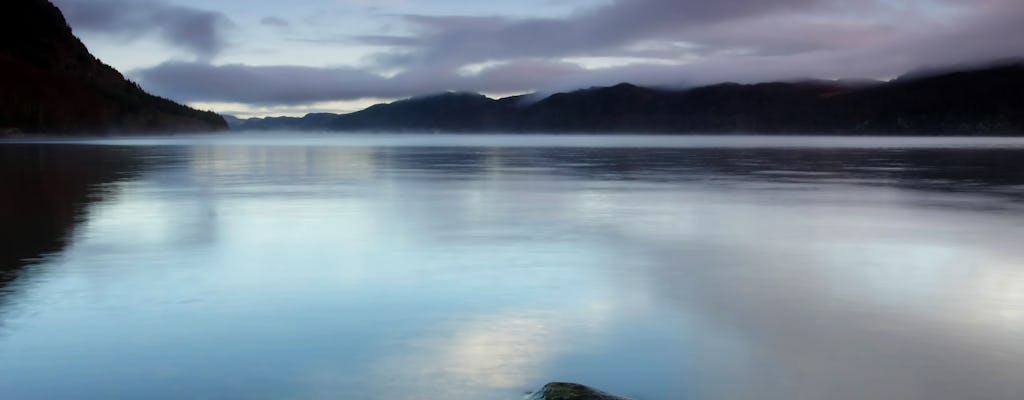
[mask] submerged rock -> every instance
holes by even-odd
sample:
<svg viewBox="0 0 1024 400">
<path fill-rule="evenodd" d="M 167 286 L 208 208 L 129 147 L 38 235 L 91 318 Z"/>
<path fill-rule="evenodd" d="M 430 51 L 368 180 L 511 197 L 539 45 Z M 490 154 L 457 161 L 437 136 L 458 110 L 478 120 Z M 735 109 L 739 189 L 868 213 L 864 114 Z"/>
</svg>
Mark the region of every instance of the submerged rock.
<svg viewBox="0 0 1024 400">
<path fill-rule="evenodd" d="M 611 394 L 583 385 L 574 383 L 553 382 L 545 385 L 538 391 L 533 393 L 527 397 L 527 400 L 632 400 L 628 398 Z"/>
</svg>

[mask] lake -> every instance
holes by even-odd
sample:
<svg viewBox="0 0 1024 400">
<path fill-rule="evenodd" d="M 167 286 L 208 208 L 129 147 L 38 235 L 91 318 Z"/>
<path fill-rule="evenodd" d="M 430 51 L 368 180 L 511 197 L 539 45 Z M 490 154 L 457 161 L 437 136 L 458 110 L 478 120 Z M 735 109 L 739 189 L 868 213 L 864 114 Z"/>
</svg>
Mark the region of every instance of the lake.
<svg viewBox="0 0 1024 400">
<path fill-rule="evenodd" d="M 5 399 L 516 399 L 550 381 L 574 381 L 644 400 L 711 399 L 1021 399 L 1024 385 L 1024 139 L 710 136 L 315 135 L 276 133 L 0 142 L 0 214 L 4 221 L 0 263 L 0 395 Z"/>
</svg>

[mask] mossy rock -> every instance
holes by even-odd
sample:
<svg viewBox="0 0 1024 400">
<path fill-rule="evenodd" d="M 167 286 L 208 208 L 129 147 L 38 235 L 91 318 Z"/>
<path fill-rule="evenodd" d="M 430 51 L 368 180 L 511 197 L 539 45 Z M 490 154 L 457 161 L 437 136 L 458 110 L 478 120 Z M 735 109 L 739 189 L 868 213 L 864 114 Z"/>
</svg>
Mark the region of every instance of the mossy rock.
<svg viewBox="0 0 1024 400">
<path fill-rule="evenodd" d="M 573 383 L 553 382 L 545 385 L 538 391 L 531 394 L 526 400 L 632 400 L 624 397 L 607 393 L 584 385 Z"/>
</svg>

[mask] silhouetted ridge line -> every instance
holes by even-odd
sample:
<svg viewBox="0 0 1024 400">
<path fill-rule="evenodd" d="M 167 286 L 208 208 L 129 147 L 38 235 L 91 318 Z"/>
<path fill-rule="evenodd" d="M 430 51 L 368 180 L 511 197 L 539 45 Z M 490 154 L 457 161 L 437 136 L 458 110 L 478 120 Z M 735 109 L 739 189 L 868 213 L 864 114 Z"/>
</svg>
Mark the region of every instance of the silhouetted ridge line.
<svg viewBox="0 0 1024 400">
<path fill-rule="evenodd" d="M 301 118 L 287 117 L 233 121 L 237 129 L 287 129 L 348 131 L 473 132 L 708 133 L 939 134 L 1024 134 L 1024 62 L 1010 61 L 977 69 L 905 76 L 888 82 L 861 80 L 814 80 L 750 84 L 724 83 L 680 90 L 643 87 L 627 83 L 553 94 L 534 102 L 522 102 L 522 96 L 495 100 L 477 94 L 451 93 L 413 98 L 374 106 L 349 114 L 311 114 Z"/>
<path fill-rule="evenodd" d="M 0 133 L 34 132 L 63 134 L 68 133 L 153 132 L 222 130 L 228 128 L 224 119 L 213 112 L 199 111 L 144 92 L 138 85 L 124 78 L 119 72 L 95 58 L 72 32 L 59 9 L 46 0 L 7 0 L 0 3 L 0 94 Z"/>
</svg>

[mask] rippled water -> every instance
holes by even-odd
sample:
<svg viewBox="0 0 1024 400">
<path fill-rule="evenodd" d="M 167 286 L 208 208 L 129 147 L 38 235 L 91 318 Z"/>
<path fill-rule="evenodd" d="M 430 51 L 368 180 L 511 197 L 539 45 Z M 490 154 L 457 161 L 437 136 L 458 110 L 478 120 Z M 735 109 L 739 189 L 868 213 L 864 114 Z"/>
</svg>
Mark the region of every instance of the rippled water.
<svg viewBox="0 0 1024 400">
<path fill-rule="evenodd" d="M 0 144 L 0 218 L 0 397 L 7 399 L 71 398 L 360 399 L 515 399 L 549 381 L 575 381 L 646 400 L 709 399 L 1021 399 L 1024 386 L 1024 140 L 965 138 L 402 136 L 279 136 L 269 135 L 109 139 Z"/>
</svg>

